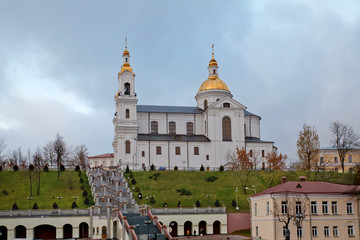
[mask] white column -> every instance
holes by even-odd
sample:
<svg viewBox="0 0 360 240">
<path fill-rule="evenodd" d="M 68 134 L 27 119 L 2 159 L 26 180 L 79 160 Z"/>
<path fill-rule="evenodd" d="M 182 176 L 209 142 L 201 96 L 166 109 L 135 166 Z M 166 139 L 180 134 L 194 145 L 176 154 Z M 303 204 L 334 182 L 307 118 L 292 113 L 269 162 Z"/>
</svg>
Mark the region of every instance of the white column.
<svg viewBox="0 0 360 240">
<path fill-rule="evenodd" d="M 73 225 L 73 238 L 79 238 L 79 227 L 74 227 Z M 91 230 L 92 232 L 92 229 Z"/>
<path fill-rule="evenodd" d="M 57 227 L 56 230 L 56 238 L 58 239 L 62 239 L 63 237 L 63 227 Z"/>
<path fill-rule="evenodd" d="M 26 231 L 26 235 L 27 239 L 33 239 L 34 238 L 33 234 L 34 236 L 34 229 L 32 228 L 27 228 Z"/>
</svg>

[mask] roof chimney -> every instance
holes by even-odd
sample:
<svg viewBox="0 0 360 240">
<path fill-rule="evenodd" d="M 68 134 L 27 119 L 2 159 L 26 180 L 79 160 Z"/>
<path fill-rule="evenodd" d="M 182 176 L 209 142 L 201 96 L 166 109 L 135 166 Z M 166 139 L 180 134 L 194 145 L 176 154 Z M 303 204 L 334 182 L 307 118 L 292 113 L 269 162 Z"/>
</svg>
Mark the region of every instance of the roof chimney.
<svg viewBox="0 0 360 240">
<path fill-rule="evenodd" d="M 299 181 L 301 181 L 301 182 L 306 180 L 306 177 L 304 176 L 299 176 Z"/>
<path fill-rule="evenodd" d="M 282 178 L 282 183 L 286 183 L 287 179 L 287 177 L 286 176 L 282 176 L 281 180 Z"/>
</svg>

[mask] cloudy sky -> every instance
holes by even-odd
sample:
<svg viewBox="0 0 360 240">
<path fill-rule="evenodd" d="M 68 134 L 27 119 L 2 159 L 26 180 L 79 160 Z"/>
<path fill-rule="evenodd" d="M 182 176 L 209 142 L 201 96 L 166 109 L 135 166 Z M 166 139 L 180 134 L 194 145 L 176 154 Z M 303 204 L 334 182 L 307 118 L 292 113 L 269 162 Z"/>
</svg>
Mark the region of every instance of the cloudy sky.
<svg viewBox="0 0 360 240">
<path fill-rule="evenodd" d="M 211 44 L 215 43 L 215 57 L 219 64 L 219 74 L 229 87 L 235 99 L 246 106 L 248 110 L 261 116 L 261 139 L 274 141 L 280 152 L 288 154 L 291 159 L 296 159 L 296 142 L 298 134 L 304 123 L 315 126 L 319 133 L 322 147 L 330 145 L 329 124 L 337 119 L 348 124 L 360 133 L 360 2 L 356 0 L 339 1 L 323 0 L 201 1 L 25 1 L 0 1 L 0 138 L 5 140 L 7 152 L 21 146 L 23 150 L 34 149 L 55 138 L 56 133 L 60 133 L 70 145 L 87 144 L 90 154 L 112 153 L 114 103 L 113 97 L 117 90 L 117 73 L 121 67 L 125 36 L 127 35 L 132 67 L 136 75 L 136 90 L 140 104 L 195 106 L 195 95 L 200 85 L 207 77 L 207 66 L 211 56 Z"/>
</svg>

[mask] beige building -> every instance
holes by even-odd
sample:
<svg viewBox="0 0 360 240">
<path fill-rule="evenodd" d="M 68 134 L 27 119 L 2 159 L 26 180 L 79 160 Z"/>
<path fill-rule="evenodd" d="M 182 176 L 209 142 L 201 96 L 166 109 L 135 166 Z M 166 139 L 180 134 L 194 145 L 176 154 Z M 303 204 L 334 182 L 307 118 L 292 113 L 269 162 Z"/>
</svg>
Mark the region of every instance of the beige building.
<svg viewBox="0 0 360 240">
<path fill-rule="evenodd" d="M 113 167 L 117 165 L 118 164 L 114 164 L 114 154 L 112 153 L 107 153 L 105 154 L 88 157 L 90 166 L 91 168 L 103 166 L 101 167 L 108 169 Z"/>
<path fill-rule="evenodd" d="M 334 147 L 331 147 L 321 148 L 319 152 L 320 164 L 326 170 L 340 171 L 342 170 L 341 165 L 340 158 L 338 154 L 337 148 L 333 146 Z M 345 172 L 351 171 L 349 172 L 351 172 L 355 170 L 356 164 L 360 164 L 360 149 L 351 149 L 346 155 L 344 161 L 344 166 Z"/>
<path fill-rule="evenodd" d="M 305 181 L 305 177 L 300 177 L 298 181 L 287 181 L 283 176 L 283 183 L 263 191 L 250 197 L 251 211 L 251 228 L 253 239 L 263 239 L 272 240 L 285 239 L 287 222 L 290 233 L 290 239 L 360 239 L 359 226 L 359 194 L 360 187 L 353 185 L 345 185 L 322 182 L 311 182 Z"/>
</svg>

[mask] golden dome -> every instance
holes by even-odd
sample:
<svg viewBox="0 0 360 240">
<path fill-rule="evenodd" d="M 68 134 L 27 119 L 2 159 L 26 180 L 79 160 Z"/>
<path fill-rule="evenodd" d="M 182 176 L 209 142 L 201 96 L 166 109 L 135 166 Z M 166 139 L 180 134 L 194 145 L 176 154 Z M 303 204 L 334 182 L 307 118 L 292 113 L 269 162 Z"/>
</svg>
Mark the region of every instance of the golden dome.
<svg viewBox="0 0 360 240">
<path fill-rule="evenodd" d="M 209 65 L 210 66 L 218 66 L 217 62 L 214 58 L 214 57 L 210 60 Z"/>
<path fill-rule="evenodd" d="M 134 76 L 135 74 L 130 66 L 130 64 L 128 63 L 124 63 L 122 67 L 120 72 L 118 73 L 119 75 L 126 71 L 130 71 Z"/>
<path fill-rule="evenodd" d="M 209 78 L 203 82 L 199 88 L 198 93 L 202 91 L 209 90 L 225 90 L 229 91 L 229 89 L 225 82 L 222 80 L 217 76 L 209 76 Z"/>
<path fill-rule="evenodd" d="M 129 51 L 126 49 L 128 48 L 126 48 L 123 53 L 123 57 L 125 55 L 129 55 Z"/>
</svg>

